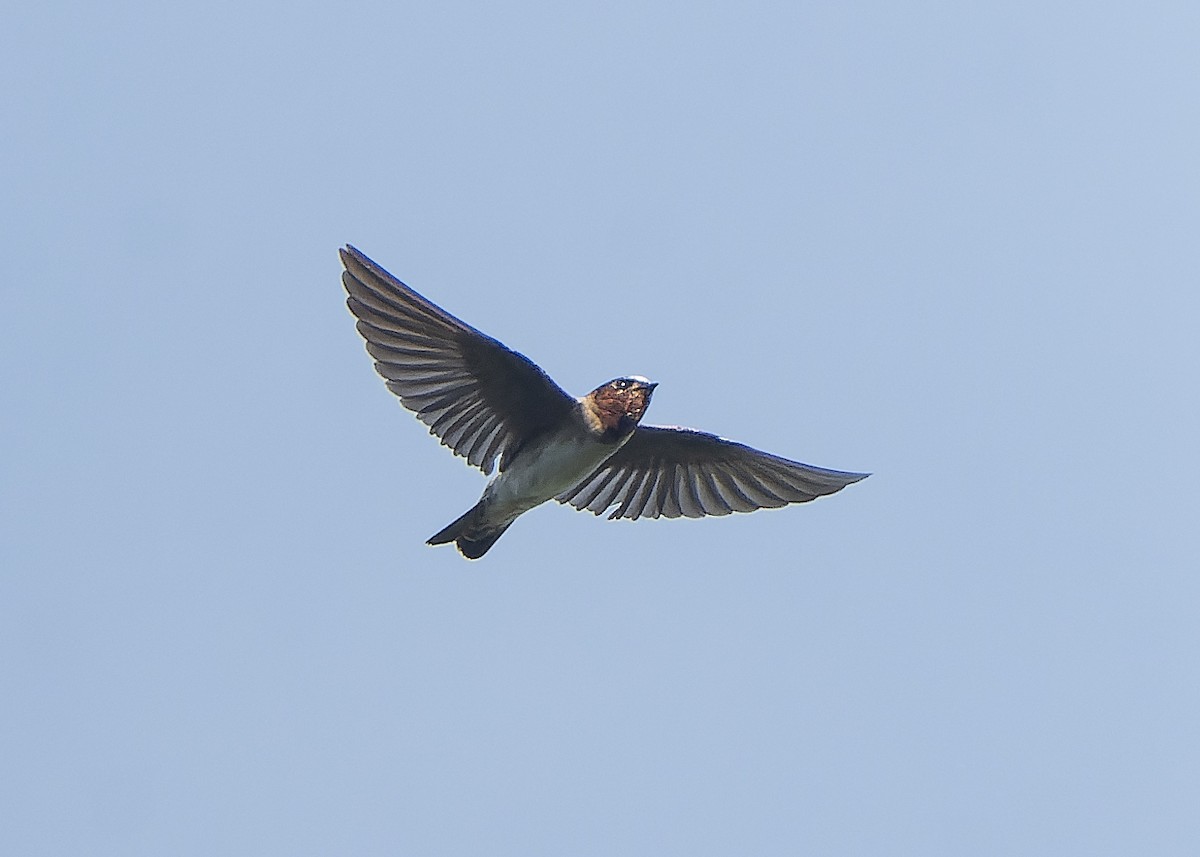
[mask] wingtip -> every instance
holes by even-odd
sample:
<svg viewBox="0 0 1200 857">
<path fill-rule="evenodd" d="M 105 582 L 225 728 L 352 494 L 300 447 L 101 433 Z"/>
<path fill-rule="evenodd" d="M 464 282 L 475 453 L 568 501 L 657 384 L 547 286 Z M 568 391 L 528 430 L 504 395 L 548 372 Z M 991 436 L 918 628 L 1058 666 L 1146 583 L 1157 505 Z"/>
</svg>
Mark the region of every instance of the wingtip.
<svg viewBox="0 0 1200 857">
<path fill-rule="evenodd" d="M 387 281 L 396 279 L 372 260 L 352 245 L 347 244 L 344 248 L 339 248 L 339 257 L 344 269 L 343 274 L 343 281 L 349 276 L 361 281 L 376 277 Z"/>
<path fill-rule="evenodd" d="M 873 474 L 865 473 L 841 471 L 834 471 L 840 483 L 831 493 L 835 493 L 848 486 L 860 482 Z"/>
</svg>

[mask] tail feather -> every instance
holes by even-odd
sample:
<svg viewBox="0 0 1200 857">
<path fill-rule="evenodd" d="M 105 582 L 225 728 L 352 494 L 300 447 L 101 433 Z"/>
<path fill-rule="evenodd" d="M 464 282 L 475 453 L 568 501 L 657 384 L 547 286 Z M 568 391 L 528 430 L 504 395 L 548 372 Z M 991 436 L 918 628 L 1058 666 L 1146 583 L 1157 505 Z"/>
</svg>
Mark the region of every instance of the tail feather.
<svg viewBox="0 0 1200 857">
<path fill-rule="evenodd" d="M 477 559 L 483 556 L 510 525 L 511 520 L 498 526 L 485 524 L 482 501 L 426 541 L 430 545 L 439 545 L 454 542 L 461 553 L 468 559 Z"/>
</svg>

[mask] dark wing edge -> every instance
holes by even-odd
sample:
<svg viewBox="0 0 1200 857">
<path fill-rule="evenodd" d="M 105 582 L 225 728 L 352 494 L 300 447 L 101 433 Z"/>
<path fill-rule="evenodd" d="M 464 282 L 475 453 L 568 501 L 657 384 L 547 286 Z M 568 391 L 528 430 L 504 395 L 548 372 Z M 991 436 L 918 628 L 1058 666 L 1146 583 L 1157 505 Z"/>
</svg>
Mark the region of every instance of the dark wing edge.
<svg viewBox="0 0 1200 857">
<path fill-rule="evenodd" d="M 575 405 L 575 401 L 529 359 L 460 320 L 421 296 L 352 246 L 339 251 L 345 270 L 341 278 L 348 295 L 347 303 L 377 370 L 389 388 L 448 448 L 488 474 L 492 472 L 496 460 L 533 433 L 552 424 Z"/>
<path fill-rule="evenodd" d="M 836 492 L 871 475 L 816 467 L 776 456 L 712 434 L 682 427 L 640 426 L 627 443 L 591 476 L 555 499 L 598 515 L 616 505 L 608 519 L 668 518 L 716 516 L 805 502 Z"/>
</svg>

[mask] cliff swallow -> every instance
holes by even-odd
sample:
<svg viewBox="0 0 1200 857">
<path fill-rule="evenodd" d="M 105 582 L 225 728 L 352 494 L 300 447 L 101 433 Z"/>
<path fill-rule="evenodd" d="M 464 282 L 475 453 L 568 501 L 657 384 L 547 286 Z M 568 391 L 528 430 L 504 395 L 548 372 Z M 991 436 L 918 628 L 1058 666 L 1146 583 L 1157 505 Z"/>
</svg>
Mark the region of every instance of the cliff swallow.
<svg viewBox="0 0 1200 857">
<path fill-rule="evenodd" d="M 473 508 L 427 540 L 432 546 L 454 542 L 465 558 L 481 558 L 519 515 L 551 499 L 599 514 L 616 505 L 609 518 L 699 517 L 779 507 L 833 493 L 869 474 L 835 471 L 790 461 L 708 433 L 688 428 L 640 425 L 656 385 L 640 375 L 616 378 L 578 399 L 569 395 L 532 361 L 453 316 L 408 287 L 353 247 L 340 250 L 348 306 L 385 385 L 451 450 L 490 475 L 498 458 L 499 470 Z"/>
</svg>

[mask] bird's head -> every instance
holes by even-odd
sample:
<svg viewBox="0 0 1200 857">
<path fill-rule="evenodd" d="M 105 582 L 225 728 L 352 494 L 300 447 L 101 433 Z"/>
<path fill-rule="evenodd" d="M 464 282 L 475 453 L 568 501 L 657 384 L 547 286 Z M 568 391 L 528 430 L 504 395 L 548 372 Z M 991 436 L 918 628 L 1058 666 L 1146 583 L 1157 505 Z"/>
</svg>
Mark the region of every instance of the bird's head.
<svg viewBox="0 0 1200 857">
<path fill-rule="evenodd" d="M 649 404 L 652 393 L 657 384 L 641 376 L 628 376 L 612 380 L 594 390 L 586 398 L 605 431 L 631 430 L 642 419 Z"/>
</svg>

